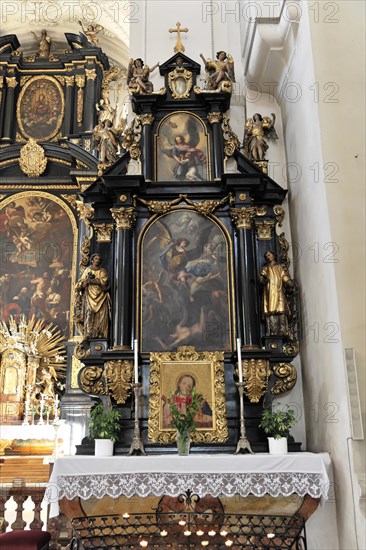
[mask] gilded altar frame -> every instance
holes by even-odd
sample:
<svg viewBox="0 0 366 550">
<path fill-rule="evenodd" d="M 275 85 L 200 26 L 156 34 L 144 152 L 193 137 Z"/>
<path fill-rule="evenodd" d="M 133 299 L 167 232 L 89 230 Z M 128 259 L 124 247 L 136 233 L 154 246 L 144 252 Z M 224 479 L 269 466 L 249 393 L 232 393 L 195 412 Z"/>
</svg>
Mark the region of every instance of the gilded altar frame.
<svg viewBox="0 0 366 550">
<path fill-rule="evenodd" d="M 148 437 L 151 442 L 167 444 L 176 440 L 176 432 L 174 428 L 164 426 L 163 415 L 164 399 L 169 396 L 177 386 L 178 380 L 183 376 L 191 376 L 196 382 L 197 392 L 202 394 L 212 412 L 212 426 L 198 427 L 192 435 L 192 441 L 196 443 L 224 443 L 228 438 L 224 376 L 224 353 L 219 351 L 211 352 L 197 352 L 193 346 L 183 346 L 178 348 L 177 352 L 166 352 L 158 353 L 153 351 L 150 355 L 150 375 Z"/>
</svg>

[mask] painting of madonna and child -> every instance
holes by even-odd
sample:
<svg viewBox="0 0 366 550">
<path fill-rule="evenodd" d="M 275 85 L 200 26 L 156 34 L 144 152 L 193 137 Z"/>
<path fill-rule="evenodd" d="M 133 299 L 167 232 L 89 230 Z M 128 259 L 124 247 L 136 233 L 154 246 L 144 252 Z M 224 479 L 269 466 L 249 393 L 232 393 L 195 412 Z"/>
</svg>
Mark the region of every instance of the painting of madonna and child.
<svg viewBox="0 0 366 550">
<path fill-rule="evenodd" d="M 228 268 L 230 253 L 223 230 L 213 221 L 190 209 L 177 211 L 161 216 L 149 226 L 142 240 L 141 315 L 140 328 L 142 335 L 142 351 L 175 351 L 179 346 L 190 345 L 195 346 L 198 351 L 227 351 L 231 349 L 230 341 L 231 321 Z"/>
<path fill-rule="evenodd" d="M 156 181 L 181 181 L 194 182 L 207 181 L 209 178 L 208 148 L 207 143 L 208 139 L 206 129 L 203 122 L 197 117 L 189 113 L 178 112 L 168 116 L 160 123 L 157 139 L 157 146 Z"/>
</svg>

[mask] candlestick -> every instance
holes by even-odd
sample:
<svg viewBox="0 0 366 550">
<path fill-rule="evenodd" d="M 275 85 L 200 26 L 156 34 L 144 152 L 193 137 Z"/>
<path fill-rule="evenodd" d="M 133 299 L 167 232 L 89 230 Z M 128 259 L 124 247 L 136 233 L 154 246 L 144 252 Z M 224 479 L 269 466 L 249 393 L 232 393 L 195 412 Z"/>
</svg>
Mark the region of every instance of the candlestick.
<svg viewBox="0 0 366 550">
<path fill-rule="evenodd" d="M 142 384 L 135 383 L 133 386 L 134 391 L 135 403 L 135 410 L 134 429 L 134 433 L 133 438 L 128 455 L 132 455 L 135 452 L 139 452 L 144 455 L 146 454 L 141 436 L 139 422 L 139 397 L 141 389 Z"/>
<path fill-rule="evenodd" d="M 242 359 L 241 356 L 241 345 L 240 340 L 241 339 L 237 338 L 237 352 L 238 366 L 239 378 L 239 382 L 242 383 L 243 381 Z"/>
<path fill-rule="evenodd" d="M 138 370 L 138 341 L 136 338 L 134 341 L 134 376 L 135 384 L 138 384 L 138 375 L 139 377 Z"/>
<path fill-rule="evenodd" d="M 239 392 L 240 406 L 240 437 L 238 441 L 236 450 L 234 454 L 238 454 L 242 449 L 243 451 L 248 450 L 250 454 L 254 454 L 251 448 L 249 441 L 246 436 L 245 420 L 244 415 L 244 382 L 240 382 L 236 383 Z"/>
</svg>

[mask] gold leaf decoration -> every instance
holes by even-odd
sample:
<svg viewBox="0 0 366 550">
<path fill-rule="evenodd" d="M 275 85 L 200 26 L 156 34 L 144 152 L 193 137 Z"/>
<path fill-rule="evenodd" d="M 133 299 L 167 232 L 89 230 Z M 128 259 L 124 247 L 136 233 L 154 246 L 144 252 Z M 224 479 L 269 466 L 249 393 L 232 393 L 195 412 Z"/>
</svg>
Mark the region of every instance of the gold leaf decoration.
<svg viewBox="0 0 366 550">
<path fill-rule="evenodd" d="M 112 361 L 108 361 L 105 365 L 105 378 L 109 395 L 111 395 L 118 404 L 124 404 L 131 393 L 132 383 L 133 362 L 128 360 L 116 360 Z"/>
<path fill-rule="evenodd" d="M 35 140 L 31 138 L 20 150 L 19 165 L 23 173 L 30 177 L 38 177 L 45 171 L 47 164 L 47 160 L 43 147 L 37 144 Z"/>
</svg>

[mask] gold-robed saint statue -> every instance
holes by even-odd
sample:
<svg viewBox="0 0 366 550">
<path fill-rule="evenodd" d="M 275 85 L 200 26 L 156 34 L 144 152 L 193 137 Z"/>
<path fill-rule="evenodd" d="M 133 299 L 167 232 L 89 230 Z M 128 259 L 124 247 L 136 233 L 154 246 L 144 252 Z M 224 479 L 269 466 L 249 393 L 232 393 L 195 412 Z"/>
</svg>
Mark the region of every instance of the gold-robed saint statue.
<svg viewBox="0 0 366 550">
<path fill-rule="evenodd" d="M 244 149 L 244 153 L 250 160 L 259 162 L 265 160 L 265 154 L 269 147 L 265 137 L 274 139 L 278 139 L 278 136 L 275 130 L 274 126 L 276 118 L 274 113 L 272 113 L 272 119 L 267 116 L 262 117 L 260 113 L 255 113 L 252 118 L 248 118 L 246 121 L 245 131 L 243 147 Z"/>
<path fill-rule="evenodd" d="M 286 297 L 286 290 L 294 290 L 295 284 L 291 278 L 286 268 L 282 265 L 277 263 L 275 254 L 271 251 L 267 251 L 264 256 L 266 260 L 266 264 L 262 267 L 259 278 L 260 283 L 263 287 L 263 312 L 266 322 L 266 332 L 267 336 L 288 336 L 289 332 L 288 327 L 288 318 L 290 314 L 289 306 Z"/>
<path fill-rule="evenodd" d="M 78 329 L 86 341 L 92 338 L 107 338 L 109 329 L 111 300 L 109 292 L 110 282 L 106 270 L 101 267 L 102 257 L 98 254 L 92 254 L 90 262 L 90 266 L 86 268 L 76 285 L 75 289 L 76 293 L 75 302 L 75 322 Z"/>
<path fill-rule="evenodd" d="M 38 51 L 36 55 L 40 58 L 44 58 L 48 59 L 50 57 L 51 47 L 51 38 L 52 37 L 48 36 L 47 31 L 43 29 L 40 36 L 37 36 L 35 32 L 31 31 L 31 33 L 35 39 L 38 43 Z"/>
<path fill-rule="evenodd" d="M 216 90 L 227 91 L 231 91 L 232 83 L 235 82 L 234 61 L 231 55 L 227 55 L 225 51 L 218 51 L 216 55 L 216 60 L 206 59 L 201 53 L 200 56 L 205 64 L 205 68 L 209 75 L 207 81 L 206 89 L 214 91 Z"/>
</svg>

